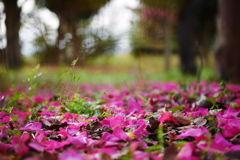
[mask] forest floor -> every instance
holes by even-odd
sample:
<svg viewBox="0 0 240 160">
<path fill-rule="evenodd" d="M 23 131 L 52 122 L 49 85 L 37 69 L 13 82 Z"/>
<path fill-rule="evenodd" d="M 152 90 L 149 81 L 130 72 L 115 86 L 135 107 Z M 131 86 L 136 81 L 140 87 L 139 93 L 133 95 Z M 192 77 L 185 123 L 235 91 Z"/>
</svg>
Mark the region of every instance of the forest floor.
<svg viewBox="0 0 240 160">
<path fill-rule="evenodd" d="M 197 81 L 195 77 L 183 77 L 175 67 L 167 75 L 163 70 L 155 69 L 161 65 L 156 58 L 150 59 L 146 58 L 140 62 L 128 61 L 122 63 L 116 59 L 106 63 L 107 59 L 96 61 L 91 67 L 79 68 L 74 65 L 68 67 L 50 68 L 36 66 L 31 69 L 27 68 L 22 69 L 20 73 L 15 71 L 8 75 L 8 83 L 16 84 L 0 93 L 0 159 L 13 160 L 23 159 L 28 160 L 70 160 L 74 159 L 83 160 L 125 160 L 132 159 L 136 160 L 149 159 L 158 160 L 187 159 L 196 160 L 200 159 L 215 160 L 221 159 L 226 160 L 239 159 L 240 147 L 240 86 L 211 80 L 212 72 L 207 69 L 203 72 L 201 81 Z"/>
</svg>

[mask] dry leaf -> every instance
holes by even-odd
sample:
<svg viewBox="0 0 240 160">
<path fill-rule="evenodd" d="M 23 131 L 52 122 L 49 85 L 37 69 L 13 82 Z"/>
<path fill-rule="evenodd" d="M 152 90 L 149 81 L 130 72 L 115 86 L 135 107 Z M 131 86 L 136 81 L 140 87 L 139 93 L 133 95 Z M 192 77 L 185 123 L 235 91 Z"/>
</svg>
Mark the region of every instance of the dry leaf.
<svg viewBox="0 0 240 160">
<path fill-rule="evenodd" d="M 195 125 L 199 127 L 203 126 L 207 123 L 207 119 L 204 117 L 199 117 L 197 118 L 192 121 L 193 126 L 194 125 Z"/>
<path fill-rule="evenodd" d="M 7 106 L 8 102 L 8 97 L 2 96 L 0 99 L 0 108 L 3 108 Z"/>
<path fill-rule="evenodd" d="M 158 128 L 160 123 L 156 118 L 152 117 L 150 117 L 149 120 L 149 124 L 146 129 L 147 129 L 147 131 L 151 132 L 151 133 L 156 131 Z"/>
<path fill-rule="evenodd" d="M 164 152 L 163 160 L 174 160 L 175 159 L 178 152 L 177 153 L 177 149 L 175 145 L 174 144 L 166 148 L 166 150 Z"/>
<path fill-rule="evenodd" d="M 240 158 L 240 150 L 238 151 L 234 151 L 228 152 L 224 154 L 225 156 L 231 159 L 239 160 Z"/>
<path fill-rule="evenodd" d="M 190 118 L 185 116 L 181 116 L 177 114 L 173 114 L 172 117 L 178 122 L 182 125 L 189 125 L 191 123 L 191 119 Z"/>
</svg>

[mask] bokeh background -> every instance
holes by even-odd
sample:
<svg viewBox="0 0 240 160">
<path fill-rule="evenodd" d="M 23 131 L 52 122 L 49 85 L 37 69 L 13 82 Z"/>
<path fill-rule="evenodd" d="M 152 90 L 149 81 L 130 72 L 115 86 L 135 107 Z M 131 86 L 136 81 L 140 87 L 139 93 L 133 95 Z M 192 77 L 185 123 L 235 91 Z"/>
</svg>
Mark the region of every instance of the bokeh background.
<svg viewBox="0 0 240 160">
<path fill-rule="evenodd" d="M 240 17 L 237 0 L 232 0 L 226 5 L 223 0 L 140 0 L 80 0 L 0 0 L 0 67 L 1 89 L 7 88 L 11 84 L 18 83 L 27 77 L 32 68 L 39 64 L 42 75 L 41 81 L 45 84 L 53 83 L 60 78 L 59 76 L 72 61 L 78 59 L 78 61 L 74 67 L 74 74 L 80 77 L 79 83 L 120 83 L 139 80 L 156 80 L 167 81 L 172 80 L 183 81 L 187 79 L 194 80 L 229 80 L 233 82 L 239 82 L 240 72 L 238 61 L 238 46 L 237 42 L 239 38 L 237 17 Z M 65 81 L 68 77 L 62 77 Z"/>
</svg>

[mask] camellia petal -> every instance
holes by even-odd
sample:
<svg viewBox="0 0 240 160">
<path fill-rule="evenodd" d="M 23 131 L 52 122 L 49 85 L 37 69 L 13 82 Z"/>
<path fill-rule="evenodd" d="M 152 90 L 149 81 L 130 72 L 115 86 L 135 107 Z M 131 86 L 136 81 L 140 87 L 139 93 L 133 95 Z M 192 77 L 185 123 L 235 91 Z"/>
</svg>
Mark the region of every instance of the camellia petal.
<svg viewBox="0 0 240 160">
<path fill-rule="evenodd" d="M 116 127 L 116 129 L 115 127 L 112 134 L 122 140 L 127 140 L 125 141 L 130 140 L 132 139 L 120 128 L 120 127 Z"/>
<path fill-rule="evenodd" d="M 39 152 L 43 152 L 44 151 L 44 147 L 35 139 L 32 139 L 30 143 L 28 144 L 29 146 L 30 147 Z"/>
<path fill-rule="evenodd" d="M 106 132 L 105 131 L 102 135 L 102 140 L 116 142 L 120 140 L 120 139 L 110 133 Z"/>
<path fill-rule="evenodd" d="M 80 128 L 79 126 L 73 125 L 69 125 L 67 129 L 68 133 L 71 135 L 77 134 L 79 132 Z"/>
<path fill-rule="evenodd" d="M 112 117 L 110 120 L 110 127 L 114 128 L 115 127 L 121 125 L 121 124 L 124 120 L 124 117 L 122 116 L 118 116 L 116 117 Z"/>
<path fill-rule="evenodd" d="M 199 160 L 199 158 L 194 156 L 193 153 L 195 147 L 193 143 L 191 142 L 189 142 L 185 144 L 181 149 L 177 155 L 178 160 L 187 160 L 185 159 L 192 160 Z"/>
<path fill-rule="evenodd" d="M 59 160 L 85 160 L 85 158 L 79 153 L 75 150 L 71 149 L 70 149 L 66 151 L 65 151 L 60 155 Z"/>
<path fill-rule="evenodd" d="M 240 134 L 240 120 L 238 119 L 227 119 L 225 123 L 224 122 L 223 132 L 224 133 L 222 133 L 224 137 L 229 138 L 231 138 L 239 134 Z"/>
<path fill-rule="evenodd" d="M 45 149 L 46 150 L 51 150 L 60 149 L 64 147 L 65 145 L 69 145 L 71 143 L 68 141 L 59 142 L 54 140 L 51 140 L 47 141 L 41 142 L 41 144 Z"/>
<path fill-rule="evenodd" d="M 198 142 L 202 140 L 207 140 L 207 138 L 205 134 L 202 129 L 198 128 L 195 128 L 191 129 L 183 130 L 181 134 L 177 136 L 177 139 L 182 139 L 188 137 L 194 137 L 197 143 Z"/>
<path fill-rule="evenodd" d="M 35 122 L 27 124 L 19 129 L 22 131 L 26 131 L 29 132 L 36 131 L 40 130 L 42 128 L 42 124 L 39 122 Z"/>
<path fill-rule="evenodd" d="M 162 115 L 158 118 L 158 122 L 159 121 L 161 125 L 166 122 L 169 121 L 173 121 L 171 122 L 179 123 L 172 117 L 171 116 L 172 114 L 168 112 L 163 112 Z"/>
<path fill-rule="evenodd" d="M 219 132 L 215 137 L 213 142 L 211 146 L 211 150 L 212 149 L 219 151 L 223 153 L 227 151 L 231 146 L 232 148 L 232 144 L 225 139 Z"/>
<path fill-rule="evenodd" d="M 145 130 L 147 125 L 148 124 L 141 124 L 137 129 L 133 131 L 133 132 L 135 136 L 140 137 L 143 135 L 145 135 L 145 137 L 148 133 L 149 135 L 149 132 Z"/>
</svg>

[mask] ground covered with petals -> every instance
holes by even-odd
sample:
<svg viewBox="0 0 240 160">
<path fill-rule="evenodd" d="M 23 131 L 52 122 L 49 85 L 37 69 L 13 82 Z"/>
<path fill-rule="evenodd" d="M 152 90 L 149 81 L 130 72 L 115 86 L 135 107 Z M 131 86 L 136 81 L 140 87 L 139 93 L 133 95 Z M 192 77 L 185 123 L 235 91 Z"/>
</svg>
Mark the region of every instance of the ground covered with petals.
<svg viewBox="0 0 240 160">
<path fill-rule="evenodd" d="M 208 160 L 223 159 L 238 159 L 240 156 L 240 87 L 236 85 L 221 83 L 222 84 L 204 82 L 187 84 L 152 82 L 145 82 L 143 83 L 134 83 L 124 84 L 120 86 L 84 84 L 74 86 L 73 91 L 70 86 L 63 86 L 54 92 L 38 92 L 32 93 L 21 89 L 12 89 L 7 92 L 0 93 L 0 160 L 17 160 L 21 159 L 28 160 L 109 160 L 118 159 L 123 160 L 127 159 L 142 160 L 169 160 L 176 159 L 181 160 L 186 159 L 193 160 L 204 159 Z"/>
</svg>

